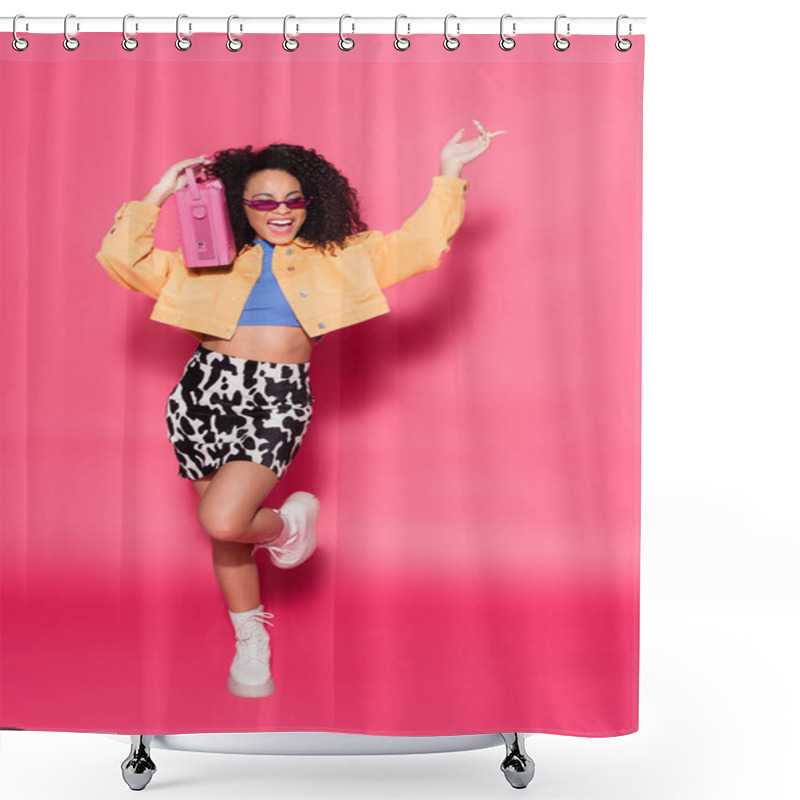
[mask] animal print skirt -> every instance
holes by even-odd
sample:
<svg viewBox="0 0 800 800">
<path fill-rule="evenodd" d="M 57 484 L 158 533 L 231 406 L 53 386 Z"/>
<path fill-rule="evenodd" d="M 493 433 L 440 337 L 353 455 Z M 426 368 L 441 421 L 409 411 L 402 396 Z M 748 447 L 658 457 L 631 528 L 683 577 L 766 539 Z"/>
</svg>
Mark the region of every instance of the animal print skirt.
<svg viewBox="0 0 800 800">
<path fill-rule="evenodd" d="M 207 349 L 200 344 L 186 365 L 181 379 L 169 395 L 166 407 L 166 420 L 169 438 L 179 463 L 179 476 L 195 480 L 209 474 L 228 462 L 239 460 L 261 463 L 274 471 L 280 479 L 297 453 L 312 415 L 308 363 L 275 363 L 238 358 Z"/>
</svg>

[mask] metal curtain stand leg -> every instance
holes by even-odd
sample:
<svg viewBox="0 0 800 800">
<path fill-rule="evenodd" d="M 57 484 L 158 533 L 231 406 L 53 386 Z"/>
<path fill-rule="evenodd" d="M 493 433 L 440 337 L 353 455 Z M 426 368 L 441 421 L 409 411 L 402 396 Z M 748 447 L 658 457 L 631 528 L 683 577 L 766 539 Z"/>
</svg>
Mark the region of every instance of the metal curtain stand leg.
<svg viewBox="0 0 800 800">
<path fill-rule="evenodd" d="M 154 735 L 130 735 L 131 743 L 130 753 L 121 766 L 123 778 L 129 787 L 134 790 L 142 790 L 148 785 L 157 769 L 150 755 L 150 747 Z M 534 777 L 535 764 L 525 751 L 524 735 L 519 733 L 501 733 L 506 746 L 506 756 L 500 767 L 510 785 L 515 788 L 524 789 Z"/>
<path fill-rule="evenodd" d="M 523 735 L 518 733 L 500 733 L 505 742 L 507 754 L 500 767 L 510 785 L 515 788 L 522 789 L 526 787 L 534 777 L 535 764 L 525 751 Z"/>
<path fill-rule="evenodd" d="M 121 765 L 123 779 L 132 790 L 143 790 L 148 784 L 157 768 L 150 756 L 150 745 L 154 735 L 130 735 L 131 743 L 131 749 L 129 755 Z"/>
</svg>

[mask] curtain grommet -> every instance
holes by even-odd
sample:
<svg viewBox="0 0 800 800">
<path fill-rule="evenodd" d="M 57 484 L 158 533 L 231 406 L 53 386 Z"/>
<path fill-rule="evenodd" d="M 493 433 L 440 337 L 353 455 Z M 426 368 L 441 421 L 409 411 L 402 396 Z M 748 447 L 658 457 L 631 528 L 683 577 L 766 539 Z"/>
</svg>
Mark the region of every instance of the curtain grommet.
<svg viewBox="0 0 800 800">
<path fill-rule="evenodd" d="M 403 18 L 407 19 L 407 15 L 401 14 L 396 16 L 395 21 L 395 36 L 394 47 L 399 51 L 404 51 L 409 49 L 411 45 L 411 42 L 409 38 L 399 36 L 398 29 L 399 20 Z M 407 23 L 408 29 L 408 34 L 410 34 L 410 23 Z"/>
<path fill-rule="evenodd" d="M 283 32 L 284 40 L 282 44 L 283 48 L 288 52 L 294 52 L 299 48 L 300 44 L 298 39 L 288 35 L 287 30 L 287 23 L 289 19 L 296 19 L 295 15 L 288 15 L 284 17 Z M 299 30 L 299 26 L 297 26 L 297 30 Z"/>
<path fill-rule="evenodd" d="M 618 51 L 623 52 L 628 52 L 632 47 L 632 40 L 620 37 L 620 21 L 623 19 L 629 19 L 628 15 L 621 15 L 617 17 L 616 24 L 616 39 L 615 46 Z M 631 32 L 631 26 L 629 22 L 629 35 Z"/>
<path fill-rule="evenodd" d="M 18 36 L 16 29 L 18 19 L 23 19 L 26 17 L 20 13 L 14 16 L 12 24 L 12 46 L 16 51 L 21 52 L 25 51 L 28 48 L 29 44 L 28 40 Z M 26 24 L 26 30 L 27 28 L 27 22 Z"/>
<path fill-rule="evenodd" d="M 71 13 L 65 16 L 64 21 L 64 40 L 63 45 L 66 50 L 71 51 L 77 50 L 80 44 L 79 40 L 75 37 L 69 35 L 68 30 L 68 20 L 77 16 Z M 76 31 L 77 33 L 80 29 L 79 23 L 76 23 Z"/>
<path fill-rule="evenodd" d="M 564 52 L 569 48 L 570 44 L 568 39 L 559 35 L 558 30 L 558 20 L 568 16 L 564 14 L 560 14 L 555 17 L 554 26 L 554 31 L 555 39 L 553 44 L 555 49 L 560 52 Z M 567 37 L 570 33 L 570 23 L 567 21 Z"/>
<path fill-rule="evenodd" d="M 181 51 L 186 51 L 191 47 L 192 43 L 190 39 L 183 36 L 180 30 L 180 21 L 184 18 L 188 18 L 188 14 L 179 14 L 176 20 L 176 37 L 175 47 Z M 191 32 L 191 23 L 189 23 L 189 32 Z"/>
<path fill-rule="evenodd" d="M 457 14 L 449 14 L 445 17 L 444 24 L 444 37 L 443 46 L 449 51 L 456 51 L 460 45 L 460 41 L 457 37 L 460 32 L 460 22 L 457 21 L 456 26 L 456 36 L 454 37 L 450 36 L 448 32 L 448 23 L 450 18 L 457 18 Z"/>
<path fill-rule="evenodd" d="M 339 40 L 338 45 L 341 50 L 345 51 L 349 51 L 353 49 L 355 45 L 354 39 L 344 36 L 342 31 L 343 21 L 346 17 L 352 19 L 352 16 L 348 14 L 343 14 L 339 20 Z M 352 28 L 352 32 L 356 31 L 354 22 Z"/>
<path fill-rule="evenodd" d="M 510 14 L 503 14 L 500 20 L 500 39 L 499 46 L 502 50 L 507 51 L 513 50 L 516 45 L 516 41 L 510 36 L 506 36 L 504 33 L 504 23 L 505 19 L 514 16 Z M 515 22 L 512 22 L 512 35 L 516 33 L 516 26 Z"/>
<path fill-rule="evenodd" d="M 243 47 L 243 41 L 231 35 L 231 21 L 234 19 L 239 19 L 239 15 L 229 15 L 227 22 L 227 38 L 226 47 L 231 52 L 239 52 Z M 240 27 L 240 33 L 241 31 L 241 25 Z"/>
<path fill-rule="evenodd" d="M 135 18 L 133 14 L 127 14 L 123 17 L 122 26 L 122 40 L 121 44 L 122 48 L 129 52 L 135 50 L 138 46 L 138 40 L 132 37 L 128 36 L 126 28 L 128 19 Z M 135 30 L 138 30 L 138 23 L 135 23 Z"/>
</svg>

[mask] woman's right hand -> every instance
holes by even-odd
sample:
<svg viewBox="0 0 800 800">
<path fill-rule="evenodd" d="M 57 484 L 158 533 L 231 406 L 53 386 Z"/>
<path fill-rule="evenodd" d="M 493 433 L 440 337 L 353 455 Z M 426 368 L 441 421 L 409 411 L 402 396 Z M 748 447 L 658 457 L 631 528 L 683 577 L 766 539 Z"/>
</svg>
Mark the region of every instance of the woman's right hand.
<svg viewBox="0 0 800 800">
<path fill-rule="evenodd" d="M 159 181 L 154 185 L 143 199 L 143 201 L 160 207 L 173 193 L 187 186 L 187 180 L 184 174 L 185 169 L 191 165 L 199 163 L 212 163 L 207 155 L 183 160 L 169 167 Z"/>
</svg>

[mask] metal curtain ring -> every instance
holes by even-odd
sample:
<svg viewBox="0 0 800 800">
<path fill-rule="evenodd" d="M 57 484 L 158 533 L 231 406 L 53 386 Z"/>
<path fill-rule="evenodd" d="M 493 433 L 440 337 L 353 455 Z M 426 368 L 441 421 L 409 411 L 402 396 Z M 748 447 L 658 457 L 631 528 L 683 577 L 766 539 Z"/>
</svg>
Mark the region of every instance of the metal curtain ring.
<svg viewBox="0 0 800 800">
<path fill-rule="evenodd" d="M 292 52 L 298 49 L 300 44 L 299 40 L 288 35 L 287 30 L 287 21 L 290 19 L 297 19 L 292 15 L 286 15 L 284 19 L 283 29 L 284 41 L 282 45 L 285 50 Z"/>
<path fill-rule="evenodd" d="M 397 50 L 403 51 L 408 49 L 411 44 L 410 39 L 404 37 L 400 37 L 398 33 L 398 24 L 400 18 L 407 18 L 407 16 L 403 14 L 395 16 L 395 40 L 394 45 Z M 407 23 L 408 28 L 408 32 L 410 35 L 410 23 Z"/>
<path fill-rule="evenodd" d="M 615 43 L 615 47 L 621 52 L 626 52 L 631 49 L 632 45 L 631 40 L 620 37 L 620 20 L 630 18 L 626 15 L 621 15 L 617 17 L 616 26 L 616 36 L 617 40 Z M 631 29 L 629 24 L 629 34 Z"/>
<path fill-rule="evenodd" d="M 500 40 L 499 44 L 500 48 L 506 51 L 511 50 L 515 47 L 516 43 L 514 39 L 505 35 L 504 32 L 504 22 L 506 18 L 512 17 L 512 14 L 503 14 L 500 20 Z M 512 23 L 512 34 L 516 34 L 516 27 L 515 23 Z"/>
<path fill-rule="evenodd" d="M 558 21 L 562 18 L 567 18 L 566 14 L 560 14 L 555 17 L 554 26 L 554 32 L 555 36 L 554 45 L 555 49 L 559 51 L 564 51 L 568 49 L 570 45 L 569 40 L 559 35 L 558 30 Z M 567 26 L 567 36 L 570 32 L 570 24 L 568 21 Z"/>
<path fill-rule="evenodd" d="M 17 20 L 21 18 L 25 18 L 23 14 L 14 15 L 12 26 L 12 35 L 13 33 L 12 47 L 19 52 L 26 50 L 30 43 L 25 39 L 18 36 L 16 30 Z"/>
<path fill-rule="evenodd" d="M 343 36 L 342 28 L 344 19 L 348 18 L 352 19 L 351 15 L 345 14 L 339 18 L 339 35 L 340 39 L 338 45 L 341 50 L 348 51 L 353 49 L 355 45 L 355 41 L 351 38 Z M 353 33 L 355 30 L 355 25 L 353 22 Z"/>
<path fill-rule="evenodd" d="M 455 37 L 451 37 L 448 33 L 448 22 L 450 18 L 457 18 L 457 14 L 449 14 L 445 17 L 444 24 L 444 38 L 443 45 L 447 50 L 452 51 L 456 50 L 460 45 L 460 41 Z M 460 33 L 460 22 L 457 22 L 456 32 L 456 36 Z"/>
<path fill-rule="evenodd" d="M 182 51 L 186 51 L 191 47 L 192 43 L 190 39 L 182 35 L 180 29 L 180 21 L 184 18 L 188 18 L 188 14 L 179 14 L 176 19 L 176 48 Z M 189 25 L 189 30 L 191 33 L 191 22 Z"/>
<path fill-rule="evenodd" d="M 67 30 L 68 26 L 68 20 L 77 16 L 74 14 L 69 14 L 65 16 L 64 25 L 64 40 L 63 45 L 65 49 L 72 51 L 76 50 L 80 44 L 78 39 L 69 35 Z M 79 23 L 76 23 L 76 31 L 79 31 Z"/>
<path fill-rule="evenodd" d="M 127 51 L 134 51 L 138 46 L 138 40 L 127 35 L 126 28 L 127 20 L 135 16 L 131 14 L 127 14 L 123 17 L 122 26 L 122 39 L 121 46 Z M 135 24 L 135 29 L 138 30 L 138 24 Z"/>
<path fill-rule="evenodd" d="M 227 39 L 226 46 L 229 51 L 233 52 L 237 52 L 243 48 L 243 42 L 242 40 L 232 36 L 231 31 L 231 21 L 234 19 L 239 19 L 239 15 L 232 15 L 228 17 L 227 24 Z M 240 30 L 241 32 L 241 25 Z"/>
</svg>

